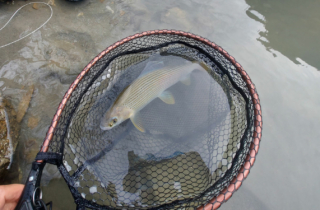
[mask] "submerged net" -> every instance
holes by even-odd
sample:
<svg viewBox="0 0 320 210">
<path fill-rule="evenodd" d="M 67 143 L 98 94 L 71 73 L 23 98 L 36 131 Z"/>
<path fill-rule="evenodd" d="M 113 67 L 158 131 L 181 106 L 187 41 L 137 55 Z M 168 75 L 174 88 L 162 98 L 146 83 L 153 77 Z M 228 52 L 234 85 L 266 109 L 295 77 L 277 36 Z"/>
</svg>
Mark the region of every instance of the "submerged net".
<svg viewBox="0 0 320 210">
<path fill-rule="evenodd" d="M 77 80 L 78 84 L 73 91 L 66 94 L 63 104 L 64 108 L 58 110 L 59 116 L 53 121 L 54 129 L 50 130 L 47 136 L 51 140 L 49 144 L 44 143 L 42 150 L 52 154 L 62 154 L 57 164 L 71 191 L 79 208 L 136 209 L 195 209 L 208 204 L 235 180 L 244 164 L 255 137 L 255 114 L 254 99 L 246 82 L 233 63 L 218 50 L 207 44 L 194 38 L 175 34 L 165 33 L 134 37 L 100 55 L 88 66 Z M 178 83 L 169 88 L 175 98 L 175 105 L 164 104 L 159 98 L 154 100 L 141 110 L 141 116 L 146 131 L 142 132 L 135 128 L 131 121 L 127 120 L 111 130 L 101 130 L 100 125 L 102 117 L 124 89 L 134 81 L 151 62 L 157 62 L 161 60 L 166 66 L 183 60 L 200 63 L 207 71 L 192 71 L 190 85 Z"/>
</svg>

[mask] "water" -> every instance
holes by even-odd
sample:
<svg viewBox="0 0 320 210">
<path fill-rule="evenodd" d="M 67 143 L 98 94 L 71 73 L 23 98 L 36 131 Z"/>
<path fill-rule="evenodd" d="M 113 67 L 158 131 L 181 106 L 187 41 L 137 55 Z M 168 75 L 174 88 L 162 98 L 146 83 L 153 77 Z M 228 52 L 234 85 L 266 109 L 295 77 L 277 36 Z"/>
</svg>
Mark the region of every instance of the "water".
<svg viewBox="0 0 320 210">
<path fill-rule="evenodd" d="M 0 50 L 0 87 L 4 95 L 11 99 L 16 107 L 30 85 L 35 84 L 35 91 L 29 108 L 21 124 L 19 152 L 25 157 L 25 151 L 36 151 L 41 143 L 57 107 L 69 85 L 86 64 L 97 54 L 111 44 L 129 35 L 146 30 L 163 28 L 190 31 L 212 40 L 230 53 L 246 70 L 255 84 L 261 99 L 264 124 L 263 136 L 259 153 L 256 162 L 247 179 L 227 203 L 219 209 L 317 209 L 316 200 L 320 183 L 318 176 L 320 172 L 319 162 L 320 148 L 318 127 L 320 120 L 319 106 L 320 102 L 319 89 L 320 66 L 318 56 L 319 44 L 318 40 L 320 16 L 317 10 L 319 2 L 313 1 L 239 1 L 168 1 L 159 3 L 159 1 L 84 1 L 77 3 L 55 1 L 54 16 L 47 25 L 33 36 Z M 39 10 L 29 9 L 17 16 L 17 20 L 0 32 L 1 45 L 13 40 L 14 36 L 24 34 L 34 29 L 48 18 L 49 10 L 41 6 Z M 47 185 L 44 197 L 46 201 L 54 200 L 54 209 L 67 209 L 68 204 L 61 204 L 61 200 L 68 200 L 65 195 L 68 190 L 61 179 L 54 179 Z M 25 1 L 16 1 L 14 5 L 0 4 L 0 22 L 4 23 L 19 6 L 24 5 Z M 27 161 L 23 157 L 20 163 L 24 177 L 29 171 L 24 165 L 30 166 L 31 158 Z M 32 116 L 40 119 L 38 125 L 32 129 L 28 127 L 28 119 Z M 52 179 L 53 172 L 50 172 L 46 180 Z M 56 181 L 62 188 L 54 188 Z"/>
</svg>

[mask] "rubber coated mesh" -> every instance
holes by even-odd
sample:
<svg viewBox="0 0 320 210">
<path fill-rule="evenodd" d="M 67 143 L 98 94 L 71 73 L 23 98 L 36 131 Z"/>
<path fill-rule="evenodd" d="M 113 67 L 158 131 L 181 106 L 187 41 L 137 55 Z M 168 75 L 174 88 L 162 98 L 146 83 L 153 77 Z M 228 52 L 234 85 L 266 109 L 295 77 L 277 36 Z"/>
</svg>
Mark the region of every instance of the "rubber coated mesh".
<svg viewBox="0 0 320 210">
<path fill-rule="evenodd" d="M 212 47 L 194 39 L 172 34 L 154 34 L 133 39 L 118 46 L 100 58 L 96 62 L 83 77 L 67 101 L 55 128 L 48 152 L 63 154 L 62 164 L 59 168 L 71 190 L 78 207 L 118 209 L 194 209 L 205 205 L 226 188 L 237 175 L 244 163 L 253 139 L 254 125 L 253 103 L 246 84 L 233 64 Z M 146 129 L 145 133 L 138 131 L 129 120 L 110 130 L 104 131 L 99 127 L 101 118 L 123 90 L 135 80 L 150 61 L 174 56 L 204 64 L 210 77 L 199 71 L 191 72 L 191 85 L 176 84 L 171 88 L 176 101 L 176 105 L 167 105 L 157 98 L 140 111 Z"/>
</svg>

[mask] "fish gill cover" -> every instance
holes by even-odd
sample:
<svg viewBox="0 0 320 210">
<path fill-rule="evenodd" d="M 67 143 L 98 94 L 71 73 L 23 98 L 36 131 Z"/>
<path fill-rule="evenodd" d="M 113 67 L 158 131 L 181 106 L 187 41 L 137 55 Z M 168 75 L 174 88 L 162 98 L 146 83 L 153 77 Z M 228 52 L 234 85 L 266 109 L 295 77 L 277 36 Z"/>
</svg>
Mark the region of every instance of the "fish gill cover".
<svg viewBox="0 0 320 210">
<path fill-rule="evenodd" d="M 234 66 L 214 49 L 190 38 L 164 34 L 138 38 L 123 44 L 112 50 L 97 61 L 79 83 L 67 102 L 55 129 L 53 137 L 49 145 L 49 152 L 62 153 L 63 159 L 59 169 L 67 182 L 78 206 L 84 206 L 88 208 L 135 209 L 161 208 L 166 209 L 180 209 L 197 208 L 206 204 L 228 186 L 243 165 L 253 138 L 253 105 L 249 90 Z M 116 126 L 105 125 L 111 127 L 105 130 L 101 123 L 110 115 L 106 113 L 114 107 L 123 105 L 133 112 Z M 141 90 L 133 85 L 140 79 L 146 77 L 149 84 Z M 176 74 L 176 78 L 172 81 L 172 74 L 168 77 L 162 76 L 165 71 L 171 73 L 182 67 L 187 72 Z M 139 100 L 140 106 L 133 106 L 132 100 Z M 141 102 L 142 95 L 153 95 Z M 130 95 L 137 93 L 139 97 L 131 99 Z M 139 123 L 132 117 L 139 115 Z M 123 115 L 122 108 L 116 115 Z"/>
</svg>

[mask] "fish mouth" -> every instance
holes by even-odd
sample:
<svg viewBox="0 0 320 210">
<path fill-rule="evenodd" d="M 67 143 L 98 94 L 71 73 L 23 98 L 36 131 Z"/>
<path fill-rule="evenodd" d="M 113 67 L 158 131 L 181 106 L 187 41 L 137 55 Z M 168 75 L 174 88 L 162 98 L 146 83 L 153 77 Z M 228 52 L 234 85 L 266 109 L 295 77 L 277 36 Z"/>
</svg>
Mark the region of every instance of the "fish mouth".
<svg viewBox="0 0 320 210">
<path fill-rule="evenodd" d="M 112 127 L 107 127 L 103 125 L 100 125 L 100 128 L 103 130 L 110 130 L 111 128 Z"/>
</svg>

